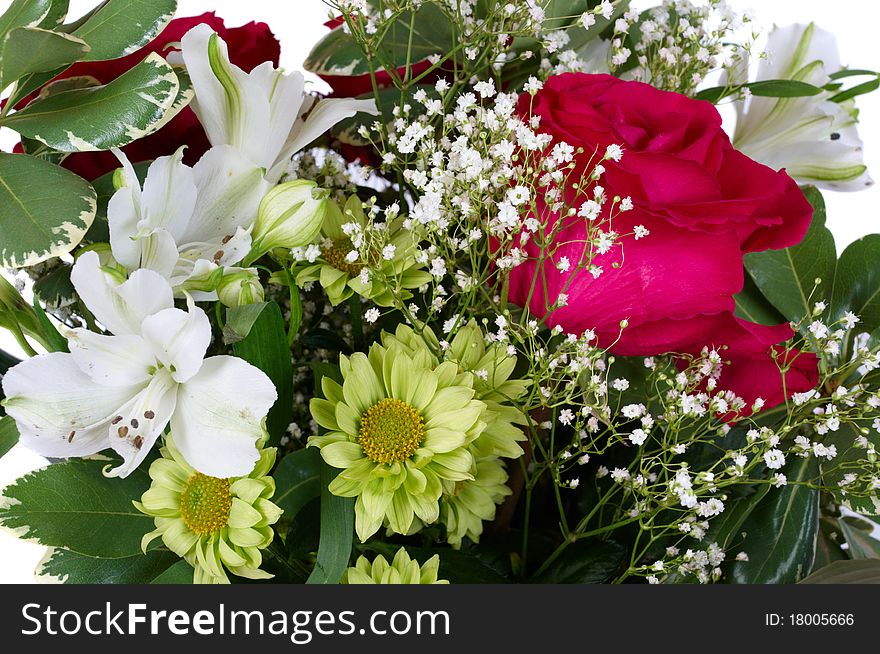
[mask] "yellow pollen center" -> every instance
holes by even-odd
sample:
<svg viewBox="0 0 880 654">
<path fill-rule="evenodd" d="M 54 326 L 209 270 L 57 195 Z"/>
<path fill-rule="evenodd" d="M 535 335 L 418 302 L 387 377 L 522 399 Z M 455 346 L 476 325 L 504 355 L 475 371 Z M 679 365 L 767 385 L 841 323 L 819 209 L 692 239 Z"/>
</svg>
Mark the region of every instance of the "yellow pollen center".
<svg viewBox="0 0 880 654">
<path fill-rule="evenodd" d="M 349 253 L 354 249 L 350 239 L 345 237 L 333 241 L 333 245 L 323 250 L 322 255 L 325 261 L 338 270 L 344 272 L 353 277 L 358 275 L 364 266 L 361 262 L 349 263 L 346 258 Z"/>
<path fill-rule="evenodd" d="M 386 464 L 401 462 L 411 457 L 421 445 L 425 435 L 424 419 L 417 410 L 405 402 L 397 399 L 385 398 L 370 407 L 361 417 L 361 423 L 357 440 L 367 457 L 375 463 Z"/>
<path fill-rule="evenodd" d="M 227 525 L 232 504 L 231 484 L 228 479 L 215 478 L 196 472 L 190 477 L 185 488 L 180 497 L 180 510 L 182 519 L 188 528 L 198 534 L 210 534 L 218 531 Z"/>
</svg>

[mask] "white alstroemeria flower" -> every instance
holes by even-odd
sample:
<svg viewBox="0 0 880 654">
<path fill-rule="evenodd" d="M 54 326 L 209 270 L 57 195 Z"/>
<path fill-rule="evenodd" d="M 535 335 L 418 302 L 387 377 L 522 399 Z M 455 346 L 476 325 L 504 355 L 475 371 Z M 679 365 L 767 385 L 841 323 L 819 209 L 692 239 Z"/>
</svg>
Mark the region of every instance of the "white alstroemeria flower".
<svg viewBox="0 0 880 654">
<path fill-rule="evenodd" d="M 374 100 L 341 98 L 317 100 L 304 92 L 305 77 L 298 71 L 288 74 L 274 68 L 271 62 L 261 64 L 248 73 L 230 62 L 226 44 L 208 25 L 200 24 L 191 29 L 182 39 L 182 57 L 195 90 L 195 98 L 191 105 L 204 128 L 212 145 L 229 144 L 241 150 L 251 161 L 267 170 L 267 178 L 274 183 L 279 180 L 292 156 L 340 121 L 359 112 L 377 114 Z"/>
<path fill-rule="evenodd" d="M 107 474 L 126 477 L 138 466 L 169 423 L 177 446 L 189 464 L 205 475 L 224 478 L 249 474 L 260 455 L 255 443 L 262 435 L 261 423 L 278 396 L 271 381 L 263 372 L 239 358 L 228 356 L 203 357 L 211 340 L 211 326 L 205 313 L 190 300 L 187 312 L 174 307 L 172 290 L 165 279 L 152 270 L 138 270 L 122 283 L 103 271 L 95 251 L 80 256 L 71 273 L 72 282 L 89 311 L 114 335 L 103 335 L 79 328 L 68 332 L 70 352 L 39 355 L 12 367 L 2 379 L 6 412 L 16 421 L 23 444 L 46 457 L 83 457 L 112 447 L 125 461 Z"/>
<path fill-rule="evenodd" d="M 811 183 L 821 187 L 841 191 L 861 190 L 873 184 L 863 160 L 863 146 L 856 129 L 857 113 L 853 100 L 840 103 L 830 102 L 833 92 L 825 92 L 815 96 L 779 98 L 753 96 L 737 104 L 737 119 L 733 142 L 735 147 L 754 159 L 777 170 L 783 168 L 800 183 Z M 841 69 L 838 47 L 834 36 L 811 23 L 805 26 L 797 24 L 775 29 L 768 35 L 767 56 L 758 66 L 757 80 L 784 79 L 802 81 L 822 88 L 831 81 L 829 74 Z"/>
<path fill-rule="evenodd" d="M 182 162 L 184 147 L 180 148 L 174 155 L 157 158 L 150 166 L 142 188 L 131 164 L 119 150 L 113 150 L 122 165 L 124 184 L 111 198 L 108 205 L 108 220 L 113 257 L 129 270 L 150 269 L 162 275 L 179 294 L 191 278 L 196 285 L 219 267 L 236 265 L 248 252 L 251 245 L 250 230 L 256 218 L 260 202 L 271 187 L 263 178 L 263 171 L 231 146 L 220 146 L 208 150 L 192 169 Z M 196 299 L 216 299 L 216 293 L 195 294 Z"/>
</svg>

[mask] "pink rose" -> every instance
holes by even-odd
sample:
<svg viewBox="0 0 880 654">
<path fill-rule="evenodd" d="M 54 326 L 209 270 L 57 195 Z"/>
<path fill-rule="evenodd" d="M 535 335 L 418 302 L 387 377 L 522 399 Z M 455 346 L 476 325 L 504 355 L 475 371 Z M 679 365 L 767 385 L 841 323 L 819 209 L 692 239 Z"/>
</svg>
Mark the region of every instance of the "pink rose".
<svg viewBox="0 0 880 654">
<path fill-rule="evenodd" d="M 632 198 L 634 208 L 614 218 L 613 231 L 630 235 L 638 225 L 647 228 L 649 235 L 637 239 L 629 235 L 604 255 L 594 255 L 592 263 L 603 270 L 597 277 L 584 270 L 573 276 L 556 268 L 563 256 L 575 267 L 584 257 L 587 225 L 583 217 L 561 217 L 539 207 L 540 219 L 551 224 L 565 220 L 556 240 L 559 249 L 537 270 L 541 252 L 532 241 L 525 248 L 529 258 L 511 272 L 509 297 L 515 304 L 529 304 L 530 311 L 573 334 L 594 329 L 600 344 L 621 355 L 698 354 L 704 346 L 727 347 L 723 354 L 732 364 L 724 369 L 718 388 L 735 392 L 750 403 L 761 396 L 768 407 L 783 401 L 782 378 L 773 357 L 777 344 L 792 336 L 789 326 L 763 327 L 734 318 L 734 295 L 743 288 L 742 253 L 798 244 L 808 229 L 813 211 L 794 181 L 784 171 L 776 172 L 736 151 L 721 127 L 721 119 L 713 105 L 636 82 L 629 82 L 605 75 L 567 74 L 550 78 L 534 98 L 524 93 L 518 106 L 521 116 L 540 116 L 540 131 L 583 151 L 575 160 L 574 180 L 599 160 L 609 145 L 619 145 L 624 152 L 621 161 L 603 160 L 605 172 L 600 181 L 608 197 Z M 815 356 L 788 354 L 795 366 L 785 384 L 788 393 L 809 390 L 817 383 Z M 564 306 L 553 309 L 561 292 L 568 297 Z M 610 201 L 603 207 L 606 219 Z"/>
</svg>

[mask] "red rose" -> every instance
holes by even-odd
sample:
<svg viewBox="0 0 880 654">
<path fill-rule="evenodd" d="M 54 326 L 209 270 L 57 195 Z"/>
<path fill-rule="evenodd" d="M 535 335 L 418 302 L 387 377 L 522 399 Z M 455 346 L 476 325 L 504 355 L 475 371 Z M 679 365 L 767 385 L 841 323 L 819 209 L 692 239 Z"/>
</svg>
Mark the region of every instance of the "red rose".
<svg viewBox="0 0 880 654">
<path fill-rule="evenodd" d="M 102 83 L 108 83 L 126 72 L 152 52 L 164 53 L 168 44 L 179 42 L 185 33 L 197 24 L 206 23 L 227 43 L 231 61 L 247 71 L 266 61 L 272 61 L 277 67 L 280 54 L 280 44 L 266 24 L 253 22 L 237 28 L 227 28 L 221 18 L 210 12 L 199 16 L 174 19 L 154 40 L 143 48 L 121 59 L 106 61 L 76 63 L 54 80 L 80 76 L 92 76 Z M 186 163 L 193 165 L 210 146 L 206 135 L 193 111 L 188 106 L 159 131 L 122 148 L 131 162 L 144 161 L 171 154 L 182 145 L 188 146 L 185 156 Z M 117 168 L 119 164 L 111 152 L 86 152 L 72 154 L 65 159 L 63 165 L 86 179 L 92 180 Z"/>
<path fill-rule="evenodd" d="M 520 99 L 519 114 L 540 116 L 540 131 L 583 151 L 575 160 L 574 179 L 597 162 L 610 144 L 623 147 L 621 161 L 604 160 L 605 172 L 600 181 L 608 197 L 631 197 L 635 208 L 614 218 L 614 231 L 630 235 L 639 224 L 651 232 L 644 238 L 625 237 L 621 246 L 591 260 L 603 269 L 598 278 L 583 270 L 573 278 L 556 268 L 563 256 L 575 267 L 584 255 L 586 219 L 557 216 L 540 209 L 544 221 L 565 220 L 553 258 L 536 271 L 540 252 L 533 242 L 524 247 L 530 258 L 512 270 L 509 297 L 516 304 L 528 303 L 531 312 L 576 334 L 593 328 L 600 343 L 618 354 L 643 356 L 672 352 L 698 354 L 704 346 L 729 346 L 725 352 L 732 365 L 723 374 L 719 388 L 734 391 L 750 403 L 761 396 L 768 406 L 783 401 L 781 378 L 772 356 L 774 345 L 792 336 L 787 324 L 772 329 L 733 318 L 734 295 L 742 289 L 742 253 L 794 245 L 804 237 L 813 211 L 794 181 L 783 171 L 778 172 L 755 162 L 733 148 L 713 105 L 636 82 L 629 82 L 605 75 L 567 74 L 551 78 L 534 98 L 525 93 Z M 803 354 L 786 386 L 789 393 L 809 390 L 816 383 L 815 358 Z M 550 311 L 563 291 L 568 298 L 566 306 Z M 539 282 L 529 296 L 537 271 Z M 629 323 L 621 334 L 621 320 Z"/>
</svg>

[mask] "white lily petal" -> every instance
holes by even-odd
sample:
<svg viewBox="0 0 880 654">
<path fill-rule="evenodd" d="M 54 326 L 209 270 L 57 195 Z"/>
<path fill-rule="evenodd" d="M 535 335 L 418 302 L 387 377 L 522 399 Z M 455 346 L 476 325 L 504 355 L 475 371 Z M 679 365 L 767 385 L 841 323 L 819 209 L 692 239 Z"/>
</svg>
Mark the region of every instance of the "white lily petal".
<svg viewBox="0 0 880 654">
<path fill-rule="evenodd" d="M 260 457 L 255 444 L 262 434 L 261 422 L 278 397 L 271 380 L 261 371 L 241 359 L 228 356 L 217 356 L 206 359 L 199 373 L 179 388 L 177 408 L 171 422 L 175 443 L 186 461 L 203 474 L 223 478 L 247 475 Z"/>
<path fill-rule="evenodd" d="M 268 89 L 237 66 L 230 63 L 226 45 L 206 24 L 199 24 L 182 37 L 182 55 L 195 90 L 195 99 L 191 105 L 204 128 L 212 145 L 228 144 L 239 148 L 256 164 L 266 167 L 274 160 L 273 146 L 276 154 L 279 146 L 268 142 L 268 127 L 270 123 L 270 110 L 268 100 Z"/>
<path fill-rule="evenodd" d="M 263 171 L 234 147 L 227 145 L 210 148 L 193 169 L 198 190 L 198 201 L 188 226 L 178 237 L 179 249 L 184 250 L 193 245 L 202 244 L 203 258 L 212 259 L 220 249 L 207 251 L 223 239 L 233 236 L 239 228 L 249 229 L 255 221 L 260 202 L 271 186 L 264 178 Z"/>
<path fill-rule="evenodd" d="M 193 169 L 183 163 L 184 145 L 172 155 L 157 158 L 150 166 L 143 187 L 142 202 L 144 218 L 150 228 L 165 228 L 177 239 L 186 227 L 191 217 L 196 203 L 197 191 Z"/>
<path fill-rule="evenodd" d="M 140 187 L 128 185 L 117 190 L 109 200 L 107 211 L 111 250 L 115 259 L 129 270 L 137 269 L 140 265 L 142 248 L 140 243 L 135 237 L 138 232 L 141 219 L 140 194 Z"/>
<path fill-rule="evenodd" d="M 71 272 L 71 280 L 77 292 L 96 319 L 115 335 L 132 334 L 139 334 L 144 318 L 161 310 L 174 307 L 172 291 L 167 281 L 159 274 L 150 270 L 136 270 L 127 281 L 117 284 L 115 279 L 103 272 L 98 255 L 94 252 L 86 252 L 78 258 Z"/>
<path fill-rule="evenodd" d="M 225 267 L 233 266 L 241 261 L 251 249 L 252 240 L 250 232 L 239 226 L 232 237 L 224 244 L 222 244 L 222 255 L 218 260 L 220 264 Z"/>
<path fill-rule="evenodd" d="M 360 112 L 374 115 L 379 114 L 374 99 L 330 98 L 318 101 L 304 121 L 296 123 L 290 133 L 281 156 L 275 168 L 271 170 L 268 176 L 270 180 L 277 181 L 283 171 L 279 166 L 285 167 L 292 156 L 342 120 L 351 117 Z"/>
<path fill-rule="evenodd" d="M 70 332 L 68 339 L 70 353 L 78 367 L 96 383 L 105 386 L 129 386 L 146 384 L 156 365 L 156 359 L 151 348 L 140 336 L 132 335 L 108 336 L 94 333 L 86 329 L 75 329 Z"/>
<path fill-rule="evenodd" d="M 107 427 L 117 410 L 141 390 L 142 386 L 99 386 L 80 369 L 69 353 L 50 353 L 26 360 L 10 369 L 2 379 L 6 412 L 15 420 L 20 433 L 22 443 L 35 452 L 45 457 L 74 457 L 92 454 L 107 447 Z"/>
<path fill-rule="evenodd" d="M 254 69 L 249 75 L 268 91 L 267 100 L 269 104 L 270 118 L 266 135 L 271 155 L 270 164 L 276 161 L 289 138 L 291 129 L 302 112 L 304 103 L 305 78 L 298 70 L 288 74 L 275 69 L 271 62 L 265 62 Z"/>
<path fill-rule="evenodd" d="M 204 356 L 211 339 L 211 326 L 206 314 L 189 299 L 189 312 L 174 308 L 164 310 L 146 318 L 143 322 L 142 331 L 144 340 L 149 344 L 158 360 L 170 369 L 173 379 L 179 383 L 185 382 L 198 373 L 202 365 Z"/>
<path fill-rule="evenodd" d="M 139 393 L 120 409 L 109 425 L 109 444 L 123 459 L 123 463 L 109 471 L 107 475 L 113 477 L 126 477 L 141 463 L 165 428 L 175 410 L 177 398 L 176 390 L 178 386 L 166 371 L 161 371 L 151 379 L 148 386 Z M 108 438 L 107 431 L 104 438 Z"/>
</svg>

